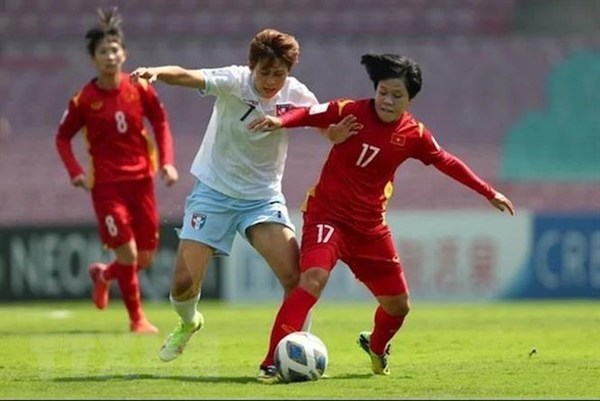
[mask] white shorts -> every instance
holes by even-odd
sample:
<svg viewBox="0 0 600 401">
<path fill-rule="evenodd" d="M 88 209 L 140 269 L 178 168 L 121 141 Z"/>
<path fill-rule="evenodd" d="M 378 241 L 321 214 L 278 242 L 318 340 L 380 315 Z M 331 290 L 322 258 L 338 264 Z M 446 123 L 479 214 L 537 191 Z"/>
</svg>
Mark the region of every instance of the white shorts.
<svg viewBox="0 0 600 401">
<path fill-rule="evenodd" d="M 248 228 L 260 223 L 271 222 L 281 224 L 295 231 L 295 227 L 290 219 L 283 195 L 263 200 L 246 200 L 233 198 L 211 188 L 197 180 L 191 192 L 186 198 L 182 228 L 179 232 L 179 238 L 199 242 L 214 248 L 216 255 L 229 255 L 237 231 L 244 239 L 248 240 L 246 233 Z"/>
</svg>

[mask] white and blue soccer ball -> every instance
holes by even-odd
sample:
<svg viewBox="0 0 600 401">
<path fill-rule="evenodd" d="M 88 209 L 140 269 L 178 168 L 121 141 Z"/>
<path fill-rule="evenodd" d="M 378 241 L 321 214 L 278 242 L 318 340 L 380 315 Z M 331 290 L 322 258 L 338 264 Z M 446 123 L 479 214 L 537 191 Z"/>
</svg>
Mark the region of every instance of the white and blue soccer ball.
<svg viewBox="0 0 600 401">
<path fill-rule="evenodd" d="M 278 344 L 275 351 L 275 365 L 279 374 L 282 376 L 285 382 L 295 382 L 312 381 L 317 380 L 322 377 L 327 367 L 328 361 L 328 353 L 325 344 L 316 336 L 308 332 L 301 331 L 291 333 L 282 339 Z"/>
</svg>

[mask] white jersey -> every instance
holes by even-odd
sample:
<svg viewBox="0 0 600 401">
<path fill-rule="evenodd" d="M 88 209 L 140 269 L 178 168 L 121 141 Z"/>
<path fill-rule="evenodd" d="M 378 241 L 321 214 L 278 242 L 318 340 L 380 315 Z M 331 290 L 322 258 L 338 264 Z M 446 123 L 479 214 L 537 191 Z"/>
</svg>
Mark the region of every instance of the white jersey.
<svg viewBox="0 0 600 401">
<path fill-rule="evenodd" d="M 204 184 L 230 197 L 249 200 L 266 199 L 280 195 L 282 191 L 281 185 L 285 164 L 289 139 L 287 130 L 281 129 L 267 133 L 255 133 L 247 130 L 247 124 L 262 115 L 280 115 L 291 107 L 305 107 L 317 104 L 316 96 L 294 77 L 288 77 L 283 87 L 276 96 L 270 99 L 259 98 L 254 90 L 250 69 L 246 66 L 230 66 L 216 69 L 201 69 L 206 81 L 206 88 L 200 94 L 216 96 L 212 114 L 201 145 L 192 163 L 190 171 Z"/>
</svg>

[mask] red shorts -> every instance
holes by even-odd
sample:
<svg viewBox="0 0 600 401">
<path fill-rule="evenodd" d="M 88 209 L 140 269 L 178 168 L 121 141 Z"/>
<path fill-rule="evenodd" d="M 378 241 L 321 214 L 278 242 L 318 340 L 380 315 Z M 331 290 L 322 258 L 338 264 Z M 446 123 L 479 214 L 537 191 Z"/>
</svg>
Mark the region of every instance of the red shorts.
<svg viewBox="0 0 600 401">
<path fill-rule="evenodd" d="M 366 236 L 345 225 L 305 215 L 302 236 L 300 266 L 301 272 L 313 267 L 318 267 L 331 271 L 339 259 L 346 263 L 357 279 L 367 286 L 375 296 L 396 295 L 408 293 L 408 285 L 394 245 L 393 237 L 388 227 L 383 225 L 378 235 Z"/>
<path fill-rule="evenodd" d="M 93 205 L 98 223 L 98 232 L 103 243 L 107 248 L 114 249 L 134 239 L 139 250 L 155 250 L 158 246 L 159 232 L 158 215 L 154 190 L 154 183 L 152 177 L 142 179 L 100 184 L 94 187 L 91 192 Z"/>
</svg>

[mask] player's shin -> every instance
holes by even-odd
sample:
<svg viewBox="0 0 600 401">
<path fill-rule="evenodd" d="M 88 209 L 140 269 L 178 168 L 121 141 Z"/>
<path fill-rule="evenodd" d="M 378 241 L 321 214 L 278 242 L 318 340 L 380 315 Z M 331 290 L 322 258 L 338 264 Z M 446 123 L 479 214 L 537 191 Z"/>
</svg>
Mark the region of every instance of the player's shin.
<svg viewBox="0 0 600 401">
<path fill-rule="evenodd" d="M 374 321 L 374 328 L 370 338 L 370 347 L 373 352 L 379 355 L 383 354 L 387 345 L 400 328 L 402 325 L 406 316 L 393 316 L 384 311 L 380 305 L 375 312 Z"/>
<path fill-rule="evenodd" d="M 289 333 L 302 330 L 303 324 L 307 319 L 309 312 L 316 302 L 317 298 L 301 287 L 296 287 L 283 302 L 275 319 L 271 334 L 268 352 L 261 366 L 266 366 L 273 365 L 274 352 L 279 341 Z"/>
<path fill-rule="evenodd" d="M 126 265 L 120 264 L 117 277 L 118 284 L 121 291 L 123 301 L 127 310 L 131 321 L 139 321 L 144 317 L 141 306 L 141 299 L 136 266 L 132 265 Z"/>
<path fill-rule="evenodd" d="M 312 307 L 308 312 L 305 320 L 302 326 L 302 331 L 310 332 L 312 327 Z"/>
</svg>

